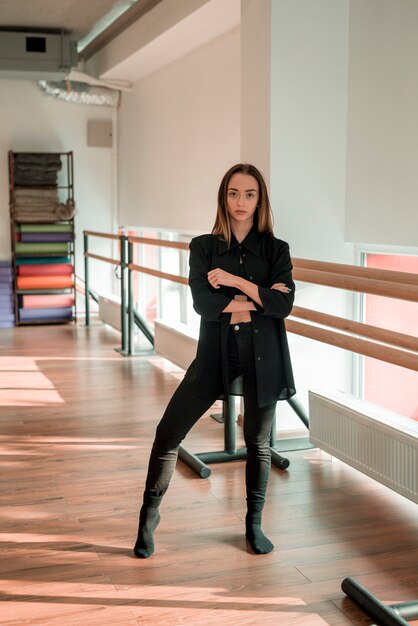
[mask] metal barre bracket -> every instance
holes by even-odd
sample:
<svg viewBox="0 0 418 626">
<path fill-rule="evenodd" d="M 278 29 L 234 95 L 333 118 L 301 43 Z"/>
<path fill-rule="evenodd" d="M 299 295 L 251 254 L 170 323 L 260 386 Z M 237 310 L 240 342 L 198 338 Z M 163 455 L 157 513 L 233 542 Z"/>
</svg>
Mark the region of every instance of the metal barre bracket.
<svg viewBox="0 0 418 626">
<path fill-rule="evenodd" d="M 349 597 L 373 619 L 380 626 L 409 626 L 408 620 L 414 620 L 418 618 L 418 601 L 407 602 L 393 605 L 385 605 L 365 588 L 352 578 L 347 578 L 342 581 L 341 587 L 343 592 Z"/>
</svg>

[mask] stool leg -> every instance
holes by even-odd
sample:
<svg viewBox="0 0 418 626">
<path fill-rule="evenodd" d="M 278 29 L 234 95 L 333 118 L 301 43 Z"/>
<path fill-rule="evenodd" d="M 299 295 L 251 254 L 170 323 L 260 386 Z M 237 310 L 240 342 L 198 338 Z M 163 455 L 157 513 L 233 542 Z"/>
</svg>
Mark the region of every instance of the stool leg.
<svg viewBox="0 0 418 626">
<path fill-rule="evenodd" d="M 225 452 L 229 454 L 233 454 L 236 450 L 236 436 L 235 413 L 235 403 L 234 396 L 228 396 L 228 403 L 224 399 L 222 408 L 223 412 L 224 424 L 224 448 Z"/>
<path fill-rule="evenodd" d="M 288 468 L 290 464 L 289 459 L 280 455 L 276 449 L 275 451 L 276 439 L 276 412 L 273 419 L 272 427 L 270 435 L 270 440 L 271 460 L 272 464 L 273 464 L 280 469 L 284 470 Z"/>
</svg>

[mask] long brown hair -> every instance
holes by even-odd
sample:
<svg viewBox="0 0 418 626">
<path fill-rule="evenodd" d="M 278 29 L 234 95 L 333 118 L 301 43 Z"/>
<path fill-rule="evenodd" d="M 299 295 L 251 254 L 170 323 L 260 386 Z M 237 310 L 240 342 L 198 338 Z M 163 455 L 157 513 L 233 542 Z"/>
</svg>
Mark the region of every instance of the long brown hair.
<svg viewBox="0 0 418 626">
<path fill-rule="evenodd" d="M 227 208 L 227 195 L 229 182 L 234 174 L 239 173 L 253 176 L 257 180 L 259 188 L 259 196 L 256 211 L 254 215 L 254 224 L 259 232 L 264 232 L 273 233 L 273 218 L 266 184 L 260 171 L 254 165 L 241 163 L 233 166 L 228 170 L 221 181 L 218 193 L 218 202 L 216 219 L 211 233 L 217 235 L 229 243 L 231 240 L 231 234 L 230 217 Z"/>
</svg>

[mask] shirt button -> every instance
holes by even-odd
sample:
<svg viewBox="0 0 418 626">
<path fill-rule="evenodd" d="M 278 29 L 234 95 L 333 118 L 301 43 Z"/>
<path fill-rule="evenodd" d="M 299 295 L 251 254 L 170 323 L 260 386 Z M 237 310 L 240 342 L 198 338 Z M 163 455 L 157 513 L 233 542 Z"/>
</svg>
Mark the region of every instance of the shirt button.
<svg viewBox="0 0 418 626">
<path fill-rule="evenodd" d="M 260 361 L 261 359 L 261 357 L 257 357 L 257 360 Z"/>
<path fill-rule="evenodd" d="M 253 276 L 249 276 L 249 280 L 253 281 L 251 280 L 253 280 Z"/>
<path fill-rule="evenodd" d="M 241 251 L 242 247 L 240 244 L 238 247 Z"/>
<path fill-rule="evenodd" d="M 254 332 L 257 333 L 259 332 L 258 329 L 254 329 Z"/>
<path fill-rule="evenodd" d="M 238 331 L 239 329 L 239 325 L 235 325 L 234 327 L 235 331 Z"/>
<path fill-rule="evenodd" d="M 243 252 L 242 257 L 246 257 L 246 253 L 244 253 Z"/>
</svg>

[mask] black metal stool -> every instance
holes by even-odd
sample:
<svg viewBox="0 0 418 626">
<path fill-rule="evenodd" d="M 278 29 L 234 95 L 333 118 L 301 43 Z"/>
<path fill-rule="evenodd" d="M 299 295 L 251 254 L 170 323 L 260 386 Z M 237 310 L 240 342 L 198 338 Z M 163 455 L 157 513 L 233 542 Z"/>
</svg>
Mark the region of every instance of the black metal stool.
<svg viewBox="0 0 418 626">
<path fill-rule="evenodd" d="M 351 577 L 343 580 L 341 587 L 344 593 L 348 596 L 374 620 L 378 626 L 408 626 L 409 622 L 405 620 L 414 620 L 418 619 L 418 601 L 407 602 L 394 605 L 385 605 Z"/>
<path fill-rule="evenodd" d="M 211 470 L 206 463 L 219 463 L 245 459 L 247 454 L 246 448 L 236 449 L 236 430 L 235 423 L 236 419 L 234 401 L 234 396 L 243 396 L 243 380 L 241 375 L 230 384 L 228 396 L 228 403 L 221 395 L 222 403 L 222 412 L 224 427 L 224 451 L 203 452 L 194 454 L 190 452 L 181 444 L 179 448 L 179 458 L 202 478 L 208 478 L 211 474 Z M 276 440 L 276 421 L 274 418 L 270 438 L 270 444 L 272 463 L 280 469 L 287 469 L 291 462 L 286 458 L 280 455 L 274 447 Z"/>
</svg>

